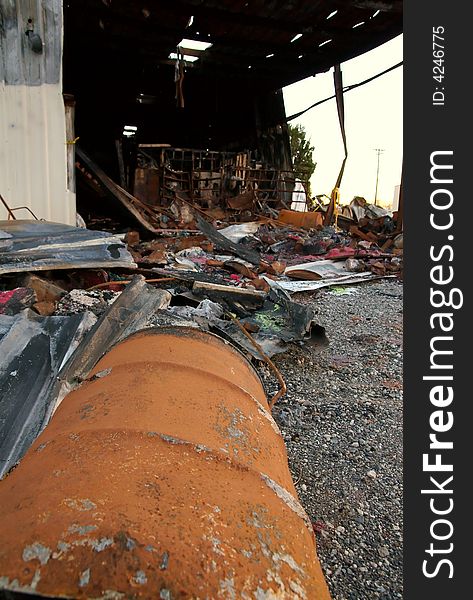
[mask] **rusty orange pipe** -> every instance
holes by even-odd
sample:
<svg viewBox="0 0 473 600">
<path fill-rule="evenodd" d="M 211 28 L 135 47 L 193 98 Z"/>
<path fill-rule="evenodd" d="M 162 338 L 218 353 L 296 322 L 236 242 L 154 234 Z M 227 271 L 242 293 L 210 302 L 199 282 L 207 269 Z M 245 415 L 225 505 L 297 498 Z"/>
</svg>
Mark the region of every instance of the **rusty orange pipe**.
<svg viewBox="0 0 473 600">
<path fill-rule="evenodd" d="M 18 466 L 0 484 L 1 529 L 0 534 L 0 589 L 64 598 L 251 599 L 326 600 L 330 598 L 316 554 L 315 541 L 311 525 L 299 501 L 289 472 L 283 439 L 270 413 L 260 380 L 247 361 L 222 339 L 193 329 L 180 328 L 142 331 L 114 347 L 95 367 L 88 380 L 64 399 L 50 422 Z"/>
</svg>

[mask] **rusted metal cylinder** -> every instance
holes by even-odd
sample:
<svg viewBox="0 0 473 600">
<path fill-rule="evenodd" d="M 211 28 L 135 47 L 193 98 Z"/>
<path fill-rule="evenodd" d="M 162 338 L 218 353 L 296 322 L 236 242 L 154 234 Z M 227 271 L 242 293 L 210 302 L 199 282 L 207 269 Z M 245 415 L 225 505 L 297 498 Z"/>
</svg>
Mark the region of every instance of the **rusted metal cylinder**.
<svg viewBox="0 0 473 600">
<path fill-rule="evenodd" d="M 255 599 L 330 599 L 317 557 L 312 526 L 299 502 L 289 471 L 283 439 L 270 413 L 262 385 L 249 363 L 233 348 L 215 336 L 188 328 L 142 331 L 116 346 L 96 365 L 88 380 L 64 399 L 49 424 L 17 467 L 0 484 L 0 588 L 62 598 Z"/>
</svg>

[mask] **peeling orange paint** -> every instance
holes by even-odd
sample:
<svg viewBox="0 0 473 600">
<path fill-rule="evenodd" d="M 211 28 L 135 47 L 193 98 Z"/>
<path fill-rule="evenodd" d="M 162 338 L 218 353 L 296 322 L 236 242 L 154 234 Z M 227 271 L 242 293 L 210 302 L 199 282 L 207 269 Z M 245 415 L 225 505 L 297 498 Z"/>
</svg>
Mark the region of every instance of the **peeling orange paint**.
<svg viewBox="0 0 473 600">
<path fill-rule="evenodd" d="M 289 472 L 283 440 L 271 416 L 262 385 L 247 360 L 219 338 L 192 329 L 145 330 L 117 345 L 96 365 L 88 380 L 64 399 L 50 422 L 20 464 L 0 485 L 2 524 L 0 535 L 0 589 L 19 590 L 48 596 L 69 598 L 254 599 L 287 599 L 326 600 L 330 598 L 316 554 L 315 541 L 309 520 L 300 504 Z"/>
</svg>

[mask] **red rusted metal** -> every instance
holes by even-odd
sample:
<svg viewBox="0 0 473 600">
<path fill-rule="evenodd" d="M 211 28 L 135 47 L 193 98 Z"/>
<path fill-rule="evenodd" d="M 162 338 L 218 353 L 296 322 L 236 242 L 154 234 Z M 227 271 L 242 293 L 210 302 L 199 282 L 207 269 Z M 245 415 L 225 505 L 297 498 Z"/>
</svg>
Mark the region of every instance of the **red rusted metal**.
<svg viewBox="0 0 473 600">
<path fill-rule="evenodd" d="M 114 347 L 95 367 L 88 380 L 64 399 L 47 427 L 15 470 L 0 483 L 1 528 L 0 535 L 0 589 L 24 591 L 43 596 L 73 598 L 184 598 L 207 599 L 221 598 L 326 600 L 330 598 L 316 554 L 315 540 L 311 524 L 300 504 L 289 472 L 283 439 L 270 413 L 261 383 L 246 359 L 217 337 L 189 328 L 142 331 Z"/>
</svg>

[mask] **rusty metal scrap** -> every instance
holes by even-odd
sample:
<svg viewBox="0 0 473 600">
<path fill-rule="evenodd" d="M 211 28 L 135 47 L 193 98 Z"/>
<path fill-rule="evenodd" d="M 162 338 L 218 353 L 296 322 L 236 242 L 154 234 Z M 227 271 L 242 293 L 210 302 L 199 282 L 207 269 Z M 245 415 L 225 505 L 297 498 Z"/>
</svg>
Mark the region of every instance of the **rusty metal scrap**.
<svg viewBox="0 0 473 600">
<path fill-rule="evenodd" d="M 268 598 L 326 600 L 330 598 L 316 554 L 314 535 L 309 519 L 300 504 L 289 472 L 283 439 L 273 419 L 260 381 L 248 362 L 222 339 L 193 329 L 181 328 L 142 331 L 120 343 L 101 359 L 82 386 L 68 395 L 18 467 L 0 485 L 0 502 L 3 520 L 0 535 L 0 589 L 34 593 L 41 596 L 76 598 Z"/>
</svg>

